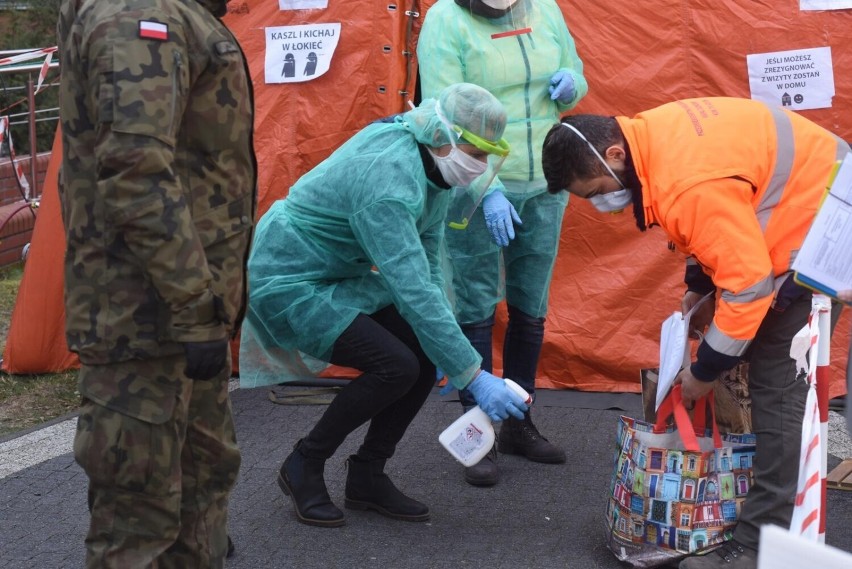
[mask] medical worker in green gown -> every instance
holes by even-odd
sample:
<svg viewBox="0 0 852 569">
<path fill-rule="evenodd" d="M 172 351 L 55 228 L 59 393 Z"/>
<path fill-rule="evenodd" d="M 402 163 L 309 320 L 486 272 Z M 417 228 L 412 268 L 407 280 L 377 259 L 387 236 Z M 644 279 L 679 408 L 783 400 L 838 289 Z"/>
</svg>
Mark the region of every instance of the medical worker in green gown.
<svg viewBox="0 0 852 569">
<path fill-rule="evenodd" d="M 512 147 L 495 185 L 464 230 L 446 230 L 459 320 L 463 331 L 483 357 L 483 369 L 491 370 L 493 325 L 496 305 L 505 297 L 508 311 L 508 325 L 503 344 L 503 376 L 514 380 L 527 391 L 534 394 L 537 365 L 543 340 L 549 290 L 567 196 L 548 195 L 540 161 L 543 138 L 562 113 L 574 107 L 588 91 L 582 64 L 559 7 L 553 0 L 440 0 L 427 11 L 417 48 L 423 97 L 431 97 L 450 84 L 464 81 L 484 87 L 504 105 L 509 119 L 504 136 Z M 541 435 L 527 413 L 523 420 L 508 419 L 500 428 L 497 447 L 501 452 L 522 455 L 535 462 L 564 463 L 566 453 Z M 495 452 L 464 471 L 467 482 L 485 487 L 499 481 Z M 462 219 L 472 197 L 462 189 L 454 189 L 449 220 Z M 461 392 L 462 405 L 467 409 L 476 403 L 468 391 Z"/>
<path fill-rule="evenodd" d="M 240 365 L 242 386 L 262 385 L 305 376 L 320 361 L 357 369 L 362 373 L 343 388 L 311 431 L 298 442 L 281 467 L 277 483 L 291 497 L 299 522 L 333 528 L 344 524 L 344 514 L 332 503 L 323 479 L 324 465 L 351 432 L 369 421 L 369 427 L 357 454 L 349 457 L 344 505 L 348 508 L 371 509 L 395 519 L 420 522 L 429 519 L 429 507 L 402 493 L 384 473 L 384 466 L 435 383 L 436 364 L 446 372 L 453 387 L 469 389 L 478 403 L 495 421 L 522 414 L 528 407 L 502 380 L 481 369 L 481 357 L 459 329 L 444 289 L 440 253 L 451 186 L 466 186 L 506 154 L 510 147 L 501 139 L 507 119 L 503 107 L 490 93 L 473 84 L 450 85 L 411 111 L 368 125 L 302 178 L 259 221 L 249 264 L 249 309 L 241 343 Z"/>
</svg>

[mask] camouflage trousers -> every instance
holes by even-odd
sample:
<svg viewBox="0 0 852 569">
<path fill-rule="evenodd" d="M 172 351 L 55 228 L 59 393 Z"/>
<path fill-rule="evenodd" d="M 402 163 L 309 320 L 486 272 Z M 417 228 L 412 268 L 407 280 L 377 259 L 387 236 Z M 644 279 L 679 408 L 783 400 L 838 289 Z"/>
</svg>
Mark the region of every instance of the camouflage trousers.
<svg viewBox="0 0 852 569">
<path fill-rule="evenodd" d="M 240 463 L 228 390 L 230 362 L 220 375 L 209 381 L 191 381 L 182 374 L 186 359 L 181 356 L 81 368 L 80 383 L 83 398 L 74 444 L 75 459 L 88 475 L 91 521 L 86 540 L 87 568 L 181 568 L 223 568 L 227 545 L 227 516 L 229 492 L 235 483 Z M 98 389 L 109 384 L 114 388 Z"/>
</svg>

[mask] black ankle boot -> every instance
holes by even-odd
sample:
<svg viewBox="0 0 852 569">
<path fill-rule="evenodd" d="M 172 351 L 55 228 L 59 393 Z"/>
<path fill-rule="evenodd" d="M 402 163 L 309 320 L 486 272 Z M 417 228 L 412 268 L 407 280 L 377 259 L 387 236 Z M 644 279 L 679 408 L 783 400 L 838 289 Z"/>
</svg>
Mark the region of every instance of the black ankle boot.
<svg viewBox="0 0 852 569">
<path fill-rule="evenodd" d="M 467 483 L 476 486 L 492 486 L 498 483 L 499 477 L 499 472 L 497 461 L 496 443 L 491 449 L 477 464 L 465 468 L 464 478 Z"/>
<path fill-rule="evenodd" d="M 430 516 L 429 509 L 426 505 L 404 495 L 393 483 L 383 471 L 387 460 L 364 460 L 356 455 L 351 455 L 347 461 L 348 472 L 345 490 L 345 508 L 360 510 L 372 509 L 387 517 L 407 521 L 427 521 Z"/>
<path fill-rule="evenodd" d="M 532 461 L 546 463 L 564 463 L 566 459 L 564 451 L 551 443 L 541 435 L 531 420 L 531 413 L 527 412 L 522 421 L 511 416 L 503 422 L 499 433 L 497 446 L 500 453 L 521 455 Z"/>
<path fill-rule="evenodd" d="M 332 503 L 324 481 L 324 471 L 325 459 L 308 458 L 300 451 L 301 441 L 299 441 L 291 454 L 287 457 L 282 465 L 278 478 L 278 483 L 285 495 L 290 496 L 293 503 L 298 520 L 305 524 L 323 527 L 338 527 L 344 525 L 345 519 L 343 512 Z"/>
</svg>

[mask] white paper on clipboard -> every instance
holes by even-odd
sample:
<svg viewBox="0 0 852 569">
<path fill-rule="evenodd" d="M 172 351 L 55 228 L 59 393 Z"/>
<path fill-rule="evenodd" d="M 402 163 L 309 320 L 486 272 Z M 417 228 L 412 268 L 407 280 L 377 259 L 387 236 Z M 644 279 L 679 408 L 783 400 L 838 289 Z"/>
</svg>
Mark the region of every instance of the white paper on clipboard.
<svg viewBox="0 0 852 569">
<path fill-rule="evenodd" d="M 692 314 L 715 293 L 711 292 L 706 295 L 693 306 L 684 317 L 680 311 L 676 311 L 662 323 L 660 342 L 660 362 L 657 386 L 655 410 L 657 410 L 669 391 L 680 370 L 690 365 L 691 361 L 688 337 L 689 323 Z"/>
<path fill-rule="evenodd" d="M 829 191 L 819 209 L 792 266 L 798 282 L 836 298 L 838 291 L 852 289 L 852 154 L 847 154 L 838 169 Z"/>
</svg>

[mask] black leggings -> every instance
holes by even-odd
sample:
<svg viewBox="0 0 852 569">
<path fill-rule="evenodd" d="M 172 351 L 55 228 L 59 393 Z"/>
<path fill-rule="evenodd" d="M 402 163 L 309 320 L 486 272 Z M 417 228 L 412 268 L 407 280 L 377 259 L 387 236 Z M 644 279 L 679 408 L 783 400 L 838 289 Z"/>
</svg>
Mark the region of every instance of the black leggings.
<svg viewBox="0 0 852 569">
<path fill-rule="evenodd" d="M 393 455 L 397 444 L 422 406 L 435 383 L 435 366 L 427 358 L 410 326 L 401 316 L 394 306 L 389 306 L 371 315 L 359 315 L 335 342 L 330 360 L 332 364 L 355 368 L 363 373 L 343 388 L 302 443 L 302 451 L 309 457 L 324 459 L 330 458 L 350 433 L 369 420 L 370 425 L 358 453 L 359 457 L 366 460 L 387 459 Z"/>
</svg>

